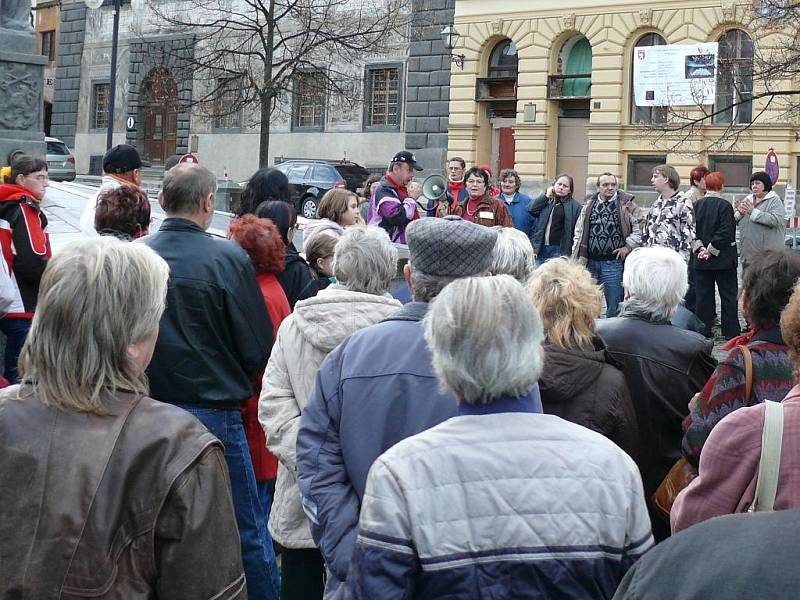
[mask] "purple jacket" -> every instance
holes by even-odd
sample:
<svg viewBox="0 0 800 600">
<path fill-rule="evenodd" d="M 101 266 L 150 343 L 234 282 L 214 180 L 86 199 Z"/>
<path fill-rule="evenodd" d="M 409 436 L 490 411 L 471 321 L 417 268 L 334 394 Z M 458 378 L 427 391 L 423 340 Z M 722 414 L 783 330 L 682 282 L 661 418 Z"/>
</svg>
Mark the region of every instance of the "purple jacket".
<svg viewBox="0 0 800 600">
<path fill-rule="evenodd" d="M 414 219 L 416 214 L 416 201 L 412 198 L 401 198 L 401 192 L 384 176 L 373 196 L 375 210 L 372 209 L 373 203 L 372 200 L 368 214 L 368 225 L 376 225 L 385 229 L 390 237 L 391 241 L 405 244 L 405 229 L 408 223 Z"/>
</svg>

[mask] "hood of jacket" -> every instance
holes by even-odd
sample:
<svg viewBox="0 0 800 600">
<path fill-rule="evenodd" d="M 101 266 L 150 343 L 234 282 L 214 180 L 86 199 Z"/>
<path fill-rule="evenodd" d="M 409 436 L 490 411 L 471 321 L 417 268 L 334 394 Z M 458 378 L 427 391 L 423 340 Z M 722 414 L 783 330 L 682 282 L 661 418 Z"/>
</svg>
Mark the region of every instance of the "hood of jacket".
<svg viewBox="0 0 800 600">
<path fill-rule="evenodd" d="M 600 376 L 601 372 L 606 364 L 617 366 L 600 339 L 595 337 L 593 350 L 565 349 L 548 344 L 544 344 L 545 358 L 545 366 L 539 380 L 540 389 L 542 393 L 553 392 L 547 396 L 557 397 L 569 400 L 595 383 Z"/>
<path fill-rule="evenodd" d="M 760 204 L 772 198 L 776 198 L 780 200 L 780 196 L 773 190 L 768 191 L 764 197 L 759 203 Z M 752 203 L 755 203 L 755 196 L 751 192 L 746 198 L 746 200 Z"/>
<path fill-rule="evenodd" d="M 306 223 L 303 228 L 303 236 L 304 246 L 315 236 L 323 233 L 331 236 L 335 238 L 341 237 L 344 233 L 344 228 L 337 223 L 329 219 L 316 219 Z"/>
<path fill-rule="evenodd" d="M 16 184 L 2 184 L 0 187 L 0 201 L 18 201 L 26 198 L 32 201 L 36 201 L 31 191 L 24 187 Z"/>
<path fill-rule="evenodd" d="M 302 336 L 312 345 L 326 352 L 330 352 L 346 337 L 357 331 L 384 319 L 402 307 L 401 303 L 389 295 L 381 296 L 351 291 L 340 285 L 334 284 L 319 292 L 316 296 L 301 301 L 296 304 L 293 314 L 294 321 Z"/>
</svg>

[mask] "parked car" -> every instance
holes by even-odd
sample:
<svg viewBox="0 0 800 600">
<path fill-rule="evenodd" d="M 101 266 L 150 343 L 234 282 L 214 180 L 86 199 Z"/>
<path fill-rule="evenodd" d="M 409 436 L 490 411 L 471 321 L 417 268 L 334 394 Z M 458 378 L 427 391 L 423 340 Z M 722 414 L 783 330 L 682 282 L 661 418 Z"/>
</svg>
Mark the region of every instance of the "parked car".
<svg viewBox="0 0 800 600">
<path fill-rule="evenodd" d="M 324 193 L 333 188 L 345 188 L 356 193 L 370 174 L 363 166 L 347 161 L 339 161 L 293 159 L 278 164 L 274 167 L 288 176 L 293 203 L 298 214 L 310 219 L 315 218 L 318 205 Z"/>
<path fill-rule="evenodd" d="M 46 159 L 48 167 L 48 171 L 50 179 L 56 181 L 73 181 L 76 176 L 75 161 L 74 157 L 65 143 L 57 138 L 49 137 L 45 137 L 46 147 Z"/>
</svg>

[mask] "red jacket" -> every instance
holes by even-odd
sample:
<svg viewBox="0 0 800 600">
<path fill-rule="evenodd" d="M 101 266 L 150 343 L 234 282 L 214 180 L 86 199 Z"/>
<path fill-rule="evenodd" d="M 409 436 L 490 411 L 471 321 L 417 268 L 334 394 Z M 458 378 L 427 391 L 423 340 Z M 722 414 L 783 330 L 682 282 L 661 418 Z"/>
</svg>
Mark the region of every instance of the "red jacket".
<svg viewBox="0 0 800 600">
<path fill-rule="evenodd" d="M 17 289 L 17 296 L 6 318 L 32 318 L 38 297 L 39 285 L 45 267 L 51 255 L 50 239 L 47 230 L 47 219 L 27 188 L 14 184 L 2 184 L 0 188 L 0 250 Z"/>
<path fill-rule="evenodd" d="M 254 393 L 246 402 L 241 411 L 244 428 L 257 482 L 261 482 L 276 479 L 277 475 L 278 460 L 267 448 L 266 437 L 258 419 L 258 405 L 263 374 L 263 370 L 257 374 L 253 384 Z M 264 299 L 266 307 L 273 325 L 273 339 L 277 339 L 277 333 L 282 320 L 292 312 L 282 287 L 274 274 L 268 273 L 258 273 L 256 278 Z"/>
</svg>

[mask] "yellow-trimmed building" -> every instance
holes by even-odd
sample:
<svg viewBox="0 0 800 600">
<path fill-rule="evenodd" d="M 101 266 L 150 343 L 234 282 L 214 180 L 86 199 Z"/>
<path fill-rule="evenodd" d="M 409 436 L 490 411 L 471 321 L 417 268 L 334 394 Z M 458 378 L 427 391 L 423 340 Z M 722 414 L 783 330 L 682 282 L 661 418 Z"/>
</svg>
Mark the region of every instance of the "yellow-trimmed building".
<svg viewBox="0 0 800 600">
<path fill-rule="evenodd" d="M 752 69 L 754 49 L 780 43 L 784 35 L 778 27 L 750 30 L 754 15 L 752 4 L 675 1 L 638 2 L 622 0 L 610 5 L 584 0 L 547 1 L 537 0 L 456 0 L 454 27 L 461 34 L 453 54 L 464 54 L 463 70 L 454 66 L 451 73 L 448 154 L 462 156 L 471 164 L 489 163 L 498 168 L 514 166 L 530 187 L 542 186 L 562 171 L 575 177 L 575 198 L 581 198 L 588 178 L 591 192 L 593 179 L 605 170 L 615 173 L 626 188 L 648 190 L 651 167 L 665 161 L 677 167 L 687 185 L 689 170 L 701 162 L 724 173 L 729 191 L 745 191 L 751 171 L 763 169 L 768 151 L 773 148 L 781 165 L 779 185 L 798 181 L 799 129 L 787 122 L 780 109 L 769 109 L 749 127 L 745 126 L 762 110 L 764 101 L 745 102 L 703 123 L 699 131 L 677 133 L 670 138 L 655 133 L 649 123 L 675 122 L 674 110 L 635 106 L 632 96 L 633 59 L 638 47 L 719 41 L 715 111 L 748 98 L 754 91 Z M 736 142 L 708 147 L 726 131 L 738 131 Z"/>
</svg>

